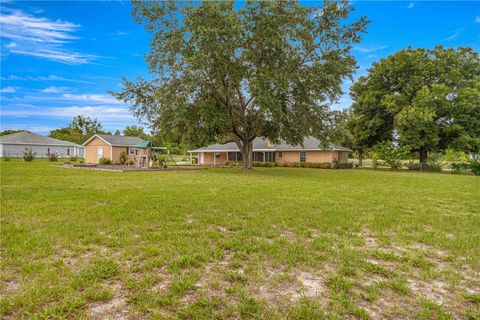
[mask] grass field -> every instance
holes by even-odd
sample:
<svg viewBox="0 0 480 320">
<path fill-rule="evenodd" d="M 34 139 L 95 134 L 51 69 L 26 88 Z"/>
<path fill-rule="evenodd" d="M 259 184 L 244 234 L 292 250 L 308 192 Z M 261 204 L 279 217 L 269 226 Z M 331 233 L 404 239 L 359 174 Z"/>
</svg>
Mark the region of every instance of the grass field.
<svg viewBox="0 0 480 320">
<path fill-rule="evenodd" d="M 480 177 L 460 175 L 360 170 L 333 170 L 286 168 L 258 168 L 250 172 L 233 169 L 157 172 L 103 172 L 50 167 L 46 162 L 3 162 L 1 166 L 1 318 L 82 318 L 107 319 L 180 318 L 184 319 L 243 318 L 280 319 L 359 318 L 480 319 Z"/>
</svg>

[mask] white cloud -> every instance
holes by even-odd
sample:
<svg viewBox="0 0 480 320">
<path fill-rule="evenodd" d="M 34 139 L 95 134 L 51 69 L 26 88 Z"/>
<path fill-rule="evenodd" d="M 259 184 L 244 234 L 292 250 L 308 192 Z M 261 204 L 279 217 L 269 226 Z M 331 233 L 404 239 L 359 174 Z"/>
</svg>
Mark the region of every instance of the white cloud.
<svg viewBox="0 0 480 320">
<path fill-rule="evenodd" d="M 476 16 L 475 21 L 476 23 L 480 23 L 480 16 Z"/>
<path fill-rule="evenodd" d="M 85 83 L 92 83 L 94 82 L 77 79 L 71 79 L 56 75 L 40 76 L 26 76 L 10 75 L 5 77 L 3 76 L 0 77 L 0 80 L 5 81 L 64 81 L 68 82 Z"/>
<path fill-rule="evenodd" d="M 111 96 L 100 94 L 72 94 L 66 93 L 61 96 L 67 100 L 75 101 L 88 102 L 92 103 L 93 102 L 103 103 L 110 104 L 121 104 L 118 100 Z"/>
<path fill-rule="evenodd" d="M 411 9 L 415 7 L 415 3 L 412 2 L 408 4 L 407 9 Z"/>
<path fill-rule="evenodd" d="M 15 46 L 8 47 L 9 51 L 14 54 L 32 56 L 72 65 L 88 63 L 97 57 L 93 55 L 83 54 L 66 49 L 66 44 L 78 38 L 73 34 L 80 26 L 71 22 L 58 20 L 54 21 L 41 17 L 37 17 L 27 14 L 20 10 L 16 10 L 3 7 L 0 13 L 0 18 L 1 38 L 15 41 Z"/>
<path fill-rule="evenodd" d="M 442 40 L 443 41 L 449 41 L 455 39 L 459 34 L 459 32 L 455 32 L 455 33 L 448 37 Z"/>
<path fill-rule="evenodd" d="M 61 50 L 40 49 L 35 52 L 15 49 L 10 51 L 17 54 L 26 55 L 43 58 L 66 64 L 73 65 L 84 64 L 88 63 L 93 59 L 97 57 L 90 55 L 78 54 L 76 53 L 63 51 Z"/>
<path fill-rule="evenodd" d="M 92 118 L 96 118 L 101 121 L 130 120 L 134 120 L 134 118 L 127 108 L 108 106 L 79 106 L 57 107 L 52 108 L 35 106 L 36 107 L 20 108 L 10 105 L 15 109 L 6 109 L 2 110 L 2 115 L 4 116 L 23 117 L 36 116 L 64 118 L 73 118 L 74 116 L 81 115 L 87 116 Z"/>
<path fill-rule="evenodd" d="M 355 50 L 364 53 L 370 53 L 382 50 L 388 47 L 385 45 L 366 45 L 364 46 L 357 46 L 353 48 Z"/>
<path fill-rule="evenodd" d="M 14 93 L 16 92 L 16 88 L 14 87 L 9 87 L 11 86 L 7 87 L 6 87 L 0 90 L 1 93 Z"/>
<path fill-rule="evenodd" d="M 58 93 L 63 92 L 69 89 L 70 88 L 65 87 L 61 87 L 49 86 L 51 87 L 47 87 L 42 90 L 41 91 L 41 92 L 46 93 Z"/>
</svg>

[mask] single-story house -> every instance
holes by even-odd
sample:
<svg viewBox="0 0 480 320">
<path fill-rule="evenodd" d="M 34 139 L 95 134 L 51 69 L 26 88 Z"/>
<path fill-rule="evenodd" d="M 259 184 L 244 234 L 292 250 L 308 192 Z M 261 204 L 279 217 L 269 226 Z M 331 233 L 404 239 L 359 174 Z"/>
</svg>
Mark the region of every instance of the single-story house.
<svg viewBox="0 0 480 320">
<path fill-rule="evenodd" d="M 114 163 L 119 162 L 121 152 L 125 151 L 130 158 L 138 152 L 136 146 L 143 141 L 141 138 L 128 136 L 121 136 L 101 134 L 95 134 L 86 141 L 83 145 L 85 148 L 85 163 L 98 163 L 100 158 L 105 158 L 109 159 Z"/>
<path fill-rule="evenodd" d="M 348 153 L 353 150 L 330 143 L 327 147 L 322 147 L 319 139 L 312 137 L 305 137 L 302 145 L 289 145 L 283 141 L 277 144 L 273 143 L 267 139 L 263 138 L 255 138 L 253 141 L 253 162 L 275 162 L 281 165 L 287 165 L 290 163 L 300 163 L 304 162 L 311 163 L 348 163 Z M 241 161 L 242 157 L 239 148 L 235 142 L 231 142 L 224 144 L 214 144 L 207 147 L 189 151 L 189 153 L 198 153 L 198 164 L 203 165 L 224 165 L 226 161 Z"/>
<path fill-rule="evenodd" d="M 22 157 L 26 151 L 30 150 L 36 154 L 35 157 L 42 158 L 46 158 L 51 154 L 55 154 L 59 157 L 84 157 L 84 150 L 83 146 L 70 142 L 44 136 L 27 131 L 23 131 L 0 137 L 0 157 Z"/>
</svg>

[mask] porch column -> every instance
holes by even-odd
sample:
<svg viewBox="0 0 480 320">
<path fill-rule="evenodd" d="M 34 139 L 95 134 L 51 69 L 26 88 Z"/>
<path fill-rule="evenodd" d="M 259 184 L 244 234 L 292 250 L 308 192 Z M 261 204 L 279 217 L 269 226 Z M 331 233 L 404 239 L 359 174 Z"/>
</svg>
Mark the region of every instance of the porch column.
<svg viewBox="0 0 480 320">
<path fill-rule="evenodd" d="M 213 163 L 215 167 L 216 165 L 216 152 L 213 152 Z"/>
<path fill-rule="evenodd" d="M 193 159 L 191 151 L 190 154 L 190 164 L 193 164 Z"/>
<path fill-rule="evenodd" d="M 265 164 L 265 152 L 263 152 L 263 161 Z"/>
</svg>

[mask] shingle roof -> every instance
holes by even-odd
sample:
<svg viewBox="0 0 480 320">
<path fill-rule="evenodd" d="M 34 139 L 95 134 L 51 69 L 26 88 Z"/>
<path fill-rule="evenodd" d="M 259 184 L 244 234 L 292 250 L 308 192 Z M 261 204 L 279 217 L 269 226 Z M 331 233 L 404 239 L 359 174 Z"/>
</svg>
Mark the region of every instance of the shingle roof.
<svg viewBox="0 0 480 320">
<path fill-rule="evenodd" d="M 257 137 L 253 141 L 253 151 L 290 151 L 313 150 L 322 150 L 345 151 L 353 151 L 349 149 L 335 144 L 330 144 L 326 147 L 322 147 L 319 139 L 312 137 L 304 137 L 303 145 L 289 145 L 284 141 L 280 141 L 280 143 L 273 145 L 268 143 L 266 138 Z M 193 152 L 199 152 L 210 151 L 214 152 L 229 151 L 239 151 L 238 147 L 235 142 L 231 142 L 224 144 L 217 143 L 206 147 L 190 151 Z"/>
<path fill-rule="evenodd" d="M 8 135 L 2 136 L 0 138 L 0 144 L 10 144 L 33 145 L 42 145 L 57 146 L 55 145 L 62 146 L 69 146 L 82 147 L 82 146 L 74 143 L 57 139 L 44 136 L 34 133 L 27 131 L 22 131 L 24 132 L 19 132 Z"/>
<path fill-rule="evenodd" d="M 113 146 L 127 146 L 134 147 L 139 143 L 143 140 L 142 139 L 137 137 L 125 136 L 108 135 L 104 134 L 96 134 L 96 136 L 97 136 L 104 140 Z"/>
</svg>

